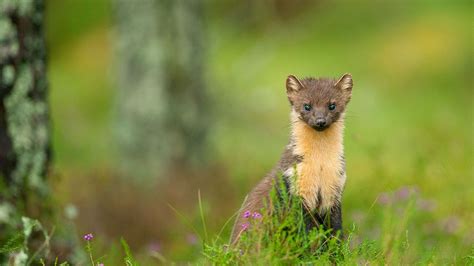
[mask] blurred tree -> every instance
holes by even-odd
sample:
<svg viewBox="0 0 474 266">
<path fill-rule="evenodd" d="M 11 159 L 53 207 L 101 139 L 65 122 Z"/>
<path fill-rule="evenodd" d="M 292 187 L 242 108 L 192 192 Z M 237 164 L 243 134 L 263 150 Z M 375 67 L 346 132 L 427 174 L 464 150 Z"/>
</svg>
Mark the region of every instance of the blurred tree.
<svg viewBox="0 0 474 266">
<path fill-rule="evenodd" d="M 182 0 L 139 0 L 135 1 L 117 0 L 115 7 L 117 38 L 118 97 L 116 102 L 118 111 L 117 122 L 117 131 L 122 159 L 121 163 L 127 176 L 156 178 L 158 174 L 163 174 L 172 161 L 181 166 L 200 161 L 205 145 L 206 130 L 210 126 L 206 114 L 206 97 L 203 76 L 203 8 L 201 0 L 186 1 Z"/>
<path fill-rule="evenodd" d="M 323 4 L 324 0 L 246 0 L 227 0 L 225 1 L 210 1 L 209 8 L 211 12 L 209 13 L 218 17 L 220 21 L 226 21 L 231 24 L 231 28 L 249 31 L 261 30 L 265 30 L 265 28 L 270 28 L 276 23 L 286 23 L 290 20 L 297 17 L 306 11 L 315 9 L 312 7 Z"/>
<path fill-rule="evenodd" d="M 50 143 L 49 114 L 47 98 L 46 64 L 45 60 L 46 54 L 43 27 L 43 15 L 44 5 L 42 0 L 28 1 L 2 0 L 0 4 L 0 244 L 8 232 L 4 228 L 19 222 L 19 217 L 23 215 L 37 217 L 44 214 L 44 199 L 48 194 L 48 186 L 46 180 L 46 175 L 50 159 Z"/>
</svg>

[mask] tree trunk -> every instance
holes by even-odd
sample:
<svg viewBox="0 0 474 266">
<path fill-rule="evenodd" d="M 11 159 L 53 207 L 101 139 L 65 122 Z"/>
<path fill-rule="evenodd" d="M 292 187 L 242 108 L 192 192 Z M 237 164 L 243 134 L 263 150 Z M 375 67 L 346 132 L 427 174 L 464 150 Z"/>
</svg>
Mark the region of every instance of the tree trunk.
<svg viewBox="0 0 474 266">
<path fill-rule="evenodd" d="M 5 232 L 4 225 L 11 222 L 10 218 L 26 215 L 32 217 L 37 217 L 45 211 L 41 206 L 44 198 L 49 194 L 46 176 L 50 159 L 50 143 L 49 112 L 47 98 L 47 89 L 44 34 L 43 29 L 44 4 L 42 0 L 27 1 L 17 0 L 2 1 L 0 3 L 0 213 L 0 236 L 0 243 Z"/>
<path fill-rule="evenodd" d="M 201 0 L 140 0 L 134 1 L 116 0 L 117 55 L 118 65 L 117 129 L 121 158 L 120 164 L 127 175 L 142 178 L 155 178 L 166 171 L 171 162 L 178 162 L 182 165 L 189 165 L 201 159 L 205 143 L 206 131 L 209 125 L 205 103 L 206 96 L 203 78 L 203 9 Z"/>
</svg>

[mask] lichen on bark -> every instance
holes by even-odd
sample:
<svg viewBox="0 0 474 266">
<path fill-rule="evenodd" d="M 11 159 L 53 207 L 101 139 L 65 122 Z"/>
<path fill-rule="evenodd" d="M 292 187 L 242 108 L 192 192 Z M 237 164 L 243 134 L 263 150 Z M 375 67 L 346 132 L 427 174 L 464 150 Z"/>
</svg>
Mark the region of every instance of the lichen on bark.
<svg viewBox="0 0 474 266">
<path fill-rule="evenodd" d="M 179 162 L 179 167 L 202 165 L 206 147 L 206 139 L 209 123 L 207 95 L 204 81 L 203 50 L 203 1 L 199 0 L 186 1 L 178 0 L 139 0 L 133 1 L 115 0 L 116 31 L 117 71 L 118 72 L 116 105 L 117 111 L 115 132 L 116 132 L 121 161 L 118 165 L 126 176 L 139 180 L 162 179 L 168 167 L 174 163 Z"/>
<path fill-rule="evenodd" d="M 44 122 L 47 121 L 48 110 L 45 102 L 31 99 L 29 96 L 33 89 L 34 84 L 32 71 L 29 64 L 23 64 L 20 68 L 13 88 L 11 92 L 5 99 L 5 105 L 7 112 L 8 131 L 13 143 L 13 149 L 17 158 L 16 166 L 12 173 L 13 189 L 20 189 L 25 185 L 44 194 L 47 192 L 47 185 L 45 184 L 44 175 L 46 171 L 47 159 L 47 151 L 49 143 L 48 125 Z"/>
<path fill-rule="evenodd" d="M 27 192 L 39 196 L 44 196 L 48 194 L 48 187 L 46 181 L 46 176 L 50 155 L 49 113 L 47 102 L 46 53 L 43 29 L 43 13 L 44 5 L 42 0 L 7 0 L 0 2 L 0 174 L 6 189 L 16 198 L 24 199 Z"/>
</svg>

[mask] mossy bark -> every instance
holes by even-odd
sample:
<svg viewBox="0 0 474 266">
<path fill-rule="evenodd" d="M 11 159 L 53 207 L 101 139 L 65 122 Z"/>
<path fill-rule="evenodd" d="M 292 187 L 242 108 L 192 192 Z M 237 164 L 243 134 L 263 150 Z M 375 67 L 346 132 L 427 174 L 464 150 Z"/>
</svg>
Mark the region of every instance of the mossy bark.
<svg viewBox="0 0 474 266">
<path fill-rule="evenodd" d="M 203 73 L 203 8 L 201 0 L 140 0 L 134 1 L 116 0 L 115 9 L 118 80 L 117 84 L 118 94 L 116 101 L 117 105 L 116 127 L 121 157 L 121 165 L 127 176 L 139 178 L 157 178 L 166 171 L 171 162 L 179 162 L 180 166 L 202 164 L 209 121 Z"/>
<path fill-rule="evenodd" d="M 0 224 L 9 222 L 9 218 L 22 215 L 37 217 L 44 213 L 41 206 L 49 193 L 46 178 L 50 157 L 50 137 L 49 112 L 47 98 L 48 86 L 46 76 L 46 52 L 43 28 L 44 4 L 42 0 L 1 0 L 0 5 L 0 185 L 0 218 Z"/>
</svg>

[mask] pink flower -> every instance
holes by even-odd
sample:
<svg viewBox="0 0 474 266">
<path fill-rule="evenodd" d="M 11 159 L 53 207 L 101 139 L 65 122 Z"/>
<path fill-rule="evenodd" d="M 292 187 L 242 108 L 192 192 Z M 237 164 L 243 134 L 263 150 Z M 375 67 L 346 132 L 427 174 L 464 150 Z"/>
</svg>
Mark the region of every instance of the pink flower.
<svg viewBox="0 0 474 266">
<path fill-rule="evenodd" d="M 246 223 L 245 223 L 241 225 L 242 231 L 247 231 L 250 225 L 248 222 Z"/>
<path fill-rule="evenodd" d="M 251 212 L 247 210 L 247 211 L 244 212 L 243 217 L 244 218 L 249 218 L 251 216 Z"/>
<path fill-rule="evenodd" d="M 449 234 L 454 234 L 460 228 L 461 222 L 459 218 L 455 216 L 451 216 L 446 218 L 441 221 L 441 226 L 444 231 Z"/>
<path fill-rule="evenodd" d="M 194 234 L 189 234 L 186 236 L 186 240 L 188 244 L 192 245 L 196 245 L 198 243 L 198 239 L 196 235 Z"/>
<path fill-rule="evenodd" d="M 87 241 L 91 241 L 93 239 L 93 235 L 90 233 L 86 234 L 83 236 L 83 239 Z"/>
<path fill-rule="evenodd" d="M 400 200 L 399 201 L 408 199 L 411 193 L 411 191 L 409 187 L 402 187 L 395 192 L 395 196 L 396 200 Z"/>
<path fill-rule="evenodd" d="M 252 218 L 256 219 L 260 219 L 262 216 L 260 213 L 256 212 L 255 211 L 252 215 Z"/>
<path fill-rule="evenodd" d="M 393 199 L 391 195 L 385 192 L 380 194 L 377 200 L 380 205 L 385 206 L 390 205 L 393 201 Z"/>
<path fill-rule="evenodd" d="M 419 199 L 417 202 L 417 206 L 420 210 L 429 211 L 427 212 L 433 211 L 436 207 L 436 202 L 434 200 L 424 199 Z"/>
<path fill-rule="evenodd" d="M 154 242 L 150 242 L 147 247 L 149 252 L 157 252 L 161 251 L 161 246 L 159 242 L 157 241 L 152 241 Z"/>
</svg>

